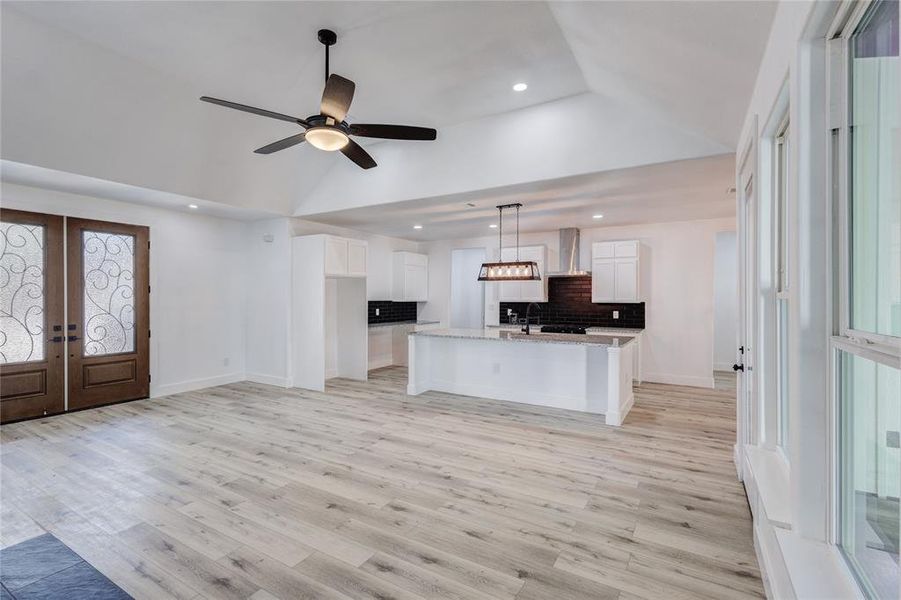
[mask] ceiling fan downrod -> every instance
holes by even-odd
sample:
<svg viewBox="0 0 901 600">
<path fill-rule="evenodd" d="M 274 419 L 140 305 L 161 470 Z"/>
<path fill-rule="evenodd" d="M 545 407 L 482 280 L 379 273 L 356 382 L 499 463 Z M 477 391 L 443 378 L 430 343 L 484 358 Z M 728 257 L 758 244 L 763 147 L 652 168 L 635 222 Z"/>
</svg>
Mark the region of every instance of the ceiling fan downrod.
<svg viewBox="0 0 901 600">
<path fill-rule="evenodd" d="M 337 42 L 337 36 L 334 31 L 327 29 L 322 29 L 318 31 L 318 39 L 325 47 L 325 80 L 327 83 L 330 74 L 329 61 L 329 47 Z"/>
</svg>

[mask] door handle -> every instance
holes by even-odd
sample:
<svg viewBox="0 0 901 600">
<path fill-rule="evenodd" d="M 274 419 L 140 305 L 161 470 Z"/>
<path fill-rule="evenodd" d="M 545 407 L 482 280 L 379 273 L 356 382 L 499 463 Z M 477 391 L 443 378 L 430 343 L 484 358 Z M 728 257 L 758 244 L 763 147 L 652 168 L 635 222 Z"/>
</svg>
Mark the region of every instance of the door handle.
<svg viewBox="0 0 901 600">
<path fill-rule="evenodd" d="M 46 340 L 49 342 L 55 343 L 59 343 L 63 341 L 65 337 L 61 336 L 55 336 Z"/>
<path fill-rule="evenodd" d="M 78 336 L 74 335 L 69 335 L 68 337 L 68 341 L 71 342 L 76 341 L 80 339 Z"/>
<path fill-rule="evenodd" d="M 745 369 L 743 364 L 739 365 L 740 364 L 733 364 L 732 369 L 737 372 L 738 371 L 742 371 L 743 373 Z"/>
</svg>

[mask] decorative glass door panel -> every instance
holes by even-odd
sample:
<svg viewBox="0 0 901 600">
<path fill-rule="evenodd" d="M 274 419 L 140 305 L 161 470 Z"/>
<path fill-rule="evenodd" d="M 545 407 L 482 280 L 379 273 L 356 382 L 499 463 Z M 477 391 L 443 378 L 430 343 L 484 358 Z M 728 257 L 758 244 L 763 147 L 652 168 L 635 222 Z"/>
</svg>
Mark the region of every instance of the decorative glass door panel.
<svg viewBox="0 0 901 600">
<path fill-rule="evenodd" d="M 84 311 L 84 322 L 83 352 L 86 357 L 135 352 L 135 236 L 84 230 L 82 234 Z"/>
<path fill-rule="evenodd" d="M 45 350 L 44 296 L 45 246 L 45 225 L 9 222 L 0 220 L 0 318 L 4 322 L 0 334 L 0 363 L 38 362 L 44 360 Z"/>
<path fill-rule="evenodd" d="M 146 397 L 149 393 L 149 230 L 145 227 L 71 218 L 67 218 L 68 336 L 68 365 L 69 410 Z"/>
<path fill-rule="evenodd" d="M 62 217 L 11 210 L 0 210 L 0 422 L 62 412 L 64 408 L 63 385 L 64 369 L 63 326 L 63 278 Z"/>
</svg>

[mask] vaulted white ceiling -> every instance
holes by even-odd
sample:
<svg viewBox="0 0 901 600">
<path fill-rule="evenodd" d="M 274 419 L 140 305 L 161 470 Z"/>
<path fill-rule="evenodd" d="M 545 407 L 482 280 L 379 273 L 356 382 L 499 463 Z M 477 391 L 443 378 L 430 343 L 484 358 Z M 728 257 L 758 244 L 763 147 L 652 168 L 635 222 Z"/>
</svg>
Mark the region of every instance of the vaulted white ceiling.
<svg viewBox="0 0 901 600">
<path fill-rule="evenodd" d="M 280 214 L 312 215 L 350 208 L 464 194 L 519 185 L 553 186 L 554 181 L 609 171 L 733 152 L 775 6 L 770 2 L 2 2 L 2 134 L 0 148 L 2 159 L 154 190 Z M 200 103 L 199 95 L 210 95 L 304 117 L 316 112 L 323 82 L 323 53 L 315 32 L 325 26 L 340 34 L 331 56 L 331 69 L 357 82 L 357 92 L 348 120 L 436 126 L 440 131 L 437 143 L 360 141 L 380 163 L 377 169 L 361 171 L 340 155 L 323 153 L 304 145 L 269 156 L 254 155 L 252 149 L 295 132 L 291 125 Z M 530 83 L 523 94 L 509 89 L 518 80 Z"/>
</svg>

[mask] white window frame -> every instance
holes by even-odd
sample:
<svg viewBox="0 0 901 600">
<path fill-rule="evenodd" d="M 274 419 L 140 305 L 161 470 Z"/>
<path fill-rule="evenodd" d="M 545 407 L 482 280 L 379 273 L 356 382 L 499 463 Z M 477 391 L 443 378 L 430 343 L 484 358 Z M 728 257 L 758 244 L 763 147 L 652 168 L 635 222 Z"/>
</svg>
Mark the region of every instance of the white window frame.
<svg viewBox="0 0 901 600">
<path fill-rule="evenodd" d="M 851 138 L 849 121 L 851 108 L 850 95 L 850 38 L 874 0 L 862 0 L 855 3 L 849 12 L 841 13 L 831 29 L 835 31 L 834 43 L 840 44 L 830 66 L 830 77 L 837 78 L 830 87 L 830 109 L 835 111 L 832 130 L 838 129 L 838 155 L 833 163 L 839 170 L 831 176 L 837 177 L 837 213 L 839 224 L 837 231 L 839 237 L 838 252 L 839 269 L 838 292 L 838 318 L 837 339 L 854 341 L 862 349 L 871 348 L 901 357 L 901 338 L 851 328 L 850 275 L 850 243 L 849 233 L 850 217 L 849 162 Z"/>
<path fill-rule="evenodd" d="M 828 541 L 837 548 L 841 548 L 841 449 L 840 445 L 841 425 L 841 353 L 863 358 L 901 370 L 901 338 L 887 335 L 853 329 L 850 325 L 851 307 L 850 263 L 850 228 L 851 191 L 849 187 L 850 127 L 851 106 L 850 97 L 850 38 L 875 0 L 845 0 L 839 7 L 827 34 L 828 54 L 829 63 L 826 70 L 828 81 L 827 127 L 829 143 L 829 168 L 827 176 L 833 197 L 833 221 L 830 227 L 830 250 L 833 254 L 833 313 L 832 334 L 829 340 L 829 366 L 830 480 Z M 839 551 L 846 574 L 863 591 L 864 583 L 852 569 L 849 560 L 843 552 Z"/>
<path fill-rule="evenodd" d="M 776 448 L 785 462 L 789 463 L 788 452 L 789 435 L 783 436 L 783 419 L 788 406 L 790 393 L 787 388 L 783 395 L 783 378 L 788 376 L 789 368 L 783 369 L 783 353 L 790 357 L 790 352 L 787 343 L 783 346 L 780 331 L 780 319 L 779 304 L 784 301 L 790 319 L 791 296 L 789 280 L 790 248 L 789 244 L 790 216 L 790 205 L 791 149 L 790 122 L 790 106 L 786 106 L 775 132 L 772 157 L 773 201 L 773 281 L 775 292 L 773 317 L 774 325 L 773 337 L 776 359 L 773 371 L 775 383 L 774 393 L 775 429 L 772 433 Z"/>
</svg>

